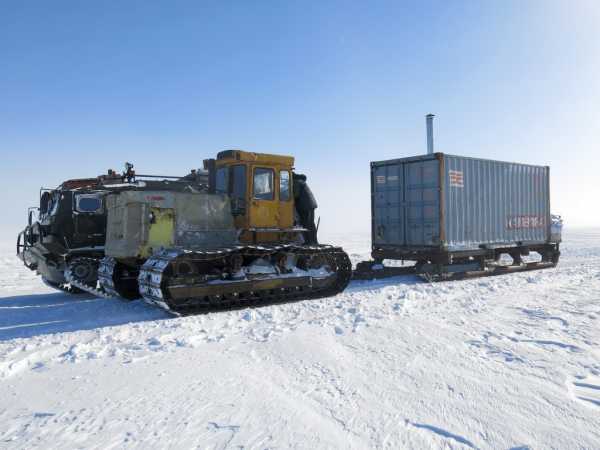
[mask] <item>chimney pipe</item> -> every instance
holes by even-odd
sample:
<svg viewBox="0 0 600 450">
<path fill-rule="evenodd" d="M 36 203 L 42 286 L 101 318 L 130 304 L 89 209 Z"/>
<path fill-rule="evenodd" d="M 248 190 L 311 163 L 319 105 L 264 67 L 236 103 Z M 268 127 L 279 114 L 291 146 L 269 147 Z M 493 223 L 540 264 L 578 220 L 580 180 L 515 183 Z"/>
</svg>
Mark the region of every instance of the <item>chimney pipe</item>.
<svg viewBox="0 0 600 450">
<path fill-rule="evenodd" d="M 427 140 L 427 154 L 433 154 L 434 152 L 433 135 L 433 122 L 434 114 L 427 114 L 426 117 Z"/>
</svg>

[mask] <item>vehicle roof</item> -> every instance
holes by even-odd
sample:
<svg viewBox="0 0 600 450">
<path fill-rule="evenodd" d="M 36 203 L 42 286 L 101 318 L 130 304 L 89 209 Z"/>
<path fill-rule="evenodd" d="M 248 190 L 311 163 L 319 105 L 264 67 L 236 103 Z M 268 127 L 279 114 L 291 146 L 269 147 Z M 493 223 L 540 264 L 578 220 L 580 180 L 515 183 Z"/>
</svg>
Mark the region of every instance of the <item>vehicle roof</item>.
<svg viewBox="0 0 600 450">
<path fill-rule="evenodd" d="M 242 150 L 237 150 L 233 149 L 219 152 L 217 155 L 217 161 L 231 161 L 254 162 L 269 164 L 275 164 L 292 167 L 294 163 L 294 156 L 280 155 L 261 153 L 249 152 Z"/>
</svg>

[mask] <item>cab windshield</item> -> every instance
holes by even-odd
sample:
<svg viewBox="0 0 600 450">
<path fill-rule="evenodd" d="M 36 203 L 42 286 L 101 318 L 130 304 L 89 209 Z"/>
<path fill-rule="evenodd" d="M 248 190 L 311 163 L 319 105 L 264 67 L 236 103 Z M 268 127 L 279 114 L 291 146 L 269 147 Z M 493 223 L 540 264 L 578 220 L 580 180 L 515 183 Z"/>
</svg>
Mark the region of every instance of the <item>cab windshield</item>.
<svg viewBox="0 0 600 450">
<path fill-rule="evenodd" d="M 59 206 L 61 195 L 60 191 L 54 191 L 52 194 L 48 203 L 48 211 L 49 215 L 53 216 L 57 214 L 59 207 Z"/>
<path fill-rule="evenodd" d="M 86 213 L 98 214 L 102 213 L 102 201 L 100 196 L 91 194 L 82 194 L 76 196 L 76 211 Z"/>
</svg>

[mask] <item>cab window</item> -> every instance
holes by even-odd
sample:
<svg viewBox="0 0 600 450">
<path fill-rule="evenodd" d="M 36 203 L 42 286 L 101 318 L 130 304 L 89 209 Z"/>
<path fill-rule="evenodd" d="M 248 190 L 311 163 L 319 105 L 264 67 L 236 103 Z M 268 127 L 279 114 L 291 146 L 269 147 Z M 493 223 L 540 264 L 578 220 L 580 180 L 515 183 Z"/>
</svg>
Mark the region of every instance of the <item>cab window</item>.
<svg viewBox="0 0 600 450">
<path fill-rule="evenodd" d="M 58 191 L 55 191 L 52 196 L 52 199 L 48 206 L 50 215 L 53 216 L 58 212 L 59 205 L 61 198 L 62 194 Z"/>
<path fill-rule="evenodd" d="M 52 208 L 52 196 L 50 192 L 46 191 L 41 195 L 39 211 L 41 215 L 43 215 L 49 212 Z"/>
<path fill-rule="evenodd" d="M 274 170 L 266 168 L 254 168 L 253 189 L 253 198 L 261 200 L 274 200 Z"/>
<path fill-rule="evenodd" d="M 290 188 L 290 171 L 280 171 L 279 193 L 279 197 L 280 201 L 286 201 L 290 200 L 291 195 Z"/>
<path fill-rule="evenodd" d="M 98 214 L 102 213 L 102 201 L 100 197 L 93 195 L 77 195 L 76 198 L 76 209 L 78 212 Z"/>
<path fill-rule="evenodd" d="M 228 167 L 222 167 L 217 170 L 216 177 L 216 184 L 215 188 L 216 192 L 221 193 L 228 193 L 229 189 L 228 188 L 229 184 Z"/>
<path fill-rule="evenodd" d="M 231 193 L 233 197 L 240 199 L 244 199 L 246 196 L 246 166 L 242 165 L 237 165 L 232 168 L 233 181 Z"/>
<path fill-rule="evenodd" d="M 230 195 L 231 199 L 232 211 L 234 215 L 241 215 L 245 214 L 246 202 L 246 165 L 237 165 L 232 167 L 230 175 L 231 177 Z"/>
</svg>

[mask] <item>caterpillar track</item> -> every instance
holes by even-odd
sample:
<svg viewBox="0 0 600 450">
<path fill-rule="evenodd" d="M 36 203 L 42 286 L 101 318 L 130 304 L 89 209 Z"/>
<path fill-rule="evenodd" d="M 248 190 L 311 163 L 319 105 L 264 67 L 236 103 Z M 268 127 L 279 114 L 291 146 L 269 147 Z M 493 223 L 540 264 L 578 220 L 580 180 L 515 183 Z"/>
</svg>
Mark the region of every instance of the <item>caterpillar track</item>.
<svg viewBox="0 0 600 450">
<path fill-rule="evenodd" d="M 70 261 L 64 273 L 65 283 L 56 283 L 42 277 L 43 283 L 49 287 L 56 289 L 69 294 L 80 294 L 86 292 L 98 297 L 109 298 L 114 297 L 102 289 L 97 287 L 97 273 L 100 259 L 91 257 L 76 257 Z"/>
<path fill-rule="evenodd" d="M 86 292 L 98 297 L 107 298 L 111 298 L 114 296 L 97 287 L 99 266 L 101 261 L 97 258 L 87 257 L 77 257 L 70 262 L 65 273 L 65 278 L 68 284 L 69 293 L 77 293 Z"/>
<path fill-rule="evenodd" d="M 73 286 L 70 282 L 64 283 L 55 283 L 43 277 L 41 278 L 43 282 L 47 286 L 54 289 L 70 294 L 78 294 L 82 292 L 79 289 Z"/>
<path fill-rule="evenodd" d="M 139 271 L 135 265 L 131 266 L 126 265 L 112 257 L 104 257 L 100 262 L 98 270 L 98 277 L 100 288 L 107 294 L 112 297 L 119 297 L 130 300 L 140 297 L 138 290 L 137 278 Z"/>
<path fill-rule="evenodd" d="M 285 302 L 332 296 L 344 290 L 349 283 L 352 273 L 352 267 L 348 256 L 341 248 L 323 245 L 315 246 L 283 245 L 248 245 L 202 251 L 190 251 L 179 249 L 163 250 L 147 260 L 141 268 L 138 279 L 140 295 L 148 302 L 177 313 L 183 313 L 206 309 L 222 309 L 251 304 Z"/>
<path fill-rule="evenodd" d="M 88 293 L 98 297 L 107 298 L 111 298 L 115 296 L 107 292 L 101 287 L 97 287 L 97 273 L 100 261 L 98 258 L 88 257 L 77 257 L 70 261 L 64 273 L 65 283 L 55 283 L 42 276 L 43 283 L 49 287 L 56 289 L 69 294 L 75 294 Z"/>
</svg>

